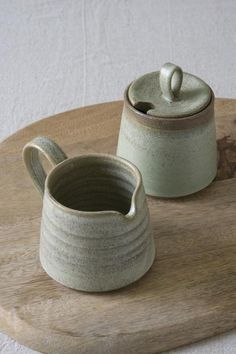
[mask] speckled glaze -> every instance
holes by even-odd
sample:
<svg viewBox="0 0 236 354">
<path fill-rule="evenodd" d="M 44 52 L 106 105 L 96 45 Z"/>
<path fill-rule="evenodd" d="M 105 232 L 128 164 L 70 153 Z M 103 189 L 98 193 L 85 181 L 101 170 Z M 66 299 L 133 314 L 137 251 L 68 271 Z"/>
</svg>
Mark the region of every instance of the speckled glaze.
<svg viewBox="0 0 236 354">
<path fill-rule="evenodd" d="M 138 167 L 142 175 L 145 190 L 147 194 L 160 197 L 179 197 L 194 193 L 208 186 L 216 176 L 217 168 L 217 156 L 216 133 L 214 117 L 214 95 L 211 90 L 211 99 L 208 105 L 198 112 L 192 115 L 180 117 L 180 112 L 177 110 L 177 116 L 173 118 L 173 107 L 166 109 L 172 112 L 172 117 L 160 117 L 151 115 L 150 105 L 139 102 L 134 108 L 129 99 L 129 86 L 126 90 L 124 98 L 124 106 L 122 117 L 117 150 L 117 155 L 130 161 Z M 173 102 L 166 102 L 167 105 L 171 106 Z M 139 109 L 148 109 L 148 113 Z M 176 101 L 173 103 L 177 105 Z"/>
<path fill-rule="evenodd" d="M 134 282 L 147 272 L 153 262 L 155 255 L 155 247 L 150 224 L 148 208 L 140 174 L 137 168 L 127 161 L 111 155 L 103 154 L 91 154 L 68 159 L 60 147 L 51 140 L 45 137 L 37 137 L 25 146 L 23 153 L 25 164 L 36 186 L 43 196 L 43 206 L 40 242 L 40 260 L 44 269 L 52 278 L 68 287 L 91 292 L 106 291 L 120 288 Z M 38 151 L 42 152 L 55 166 L 49 173 L 47 177 L 38 158 Z"/>
<path fill-rule="evenodd" d="M 133 106 L 139 109 L 139 107 L 146 103 L 146 113 L 153 116 L 171 118 L 189 116 L 198 112 L 205 108 L 210 103 L 212 93 L 210 88 L 204 81 L 193 75 L 182 71 L 182 69 L 174 64 L 170 63 L 167 63 L 162 66 L 160 71 L 145 74 L 131 83 L 128 93 L 129 99 Z"/>
</svg>

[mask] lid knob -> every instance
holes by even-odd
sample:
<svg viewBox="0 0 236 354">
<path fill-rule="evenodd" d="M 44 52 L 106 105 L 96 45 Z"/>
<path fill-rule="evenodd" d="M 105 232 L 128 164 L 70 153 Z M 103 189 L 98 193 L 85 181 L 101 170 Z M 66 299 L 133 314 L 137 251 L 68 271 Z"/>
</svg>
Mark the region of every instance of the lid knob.
<svg viewBox="0 0 236 354">
<path fill-rule="evenodd" d="M 183 72 L 181 68 L 171 63 L 167 63 L 162 66 L 162 67 L 160 71 L 159 82 L 160 80 L 160 86 L 162 93 L 163 98 L 167 101 L 170 102 L 176 101 L 178 97 L 181 87 L 183 79 Z"/>
</svg>

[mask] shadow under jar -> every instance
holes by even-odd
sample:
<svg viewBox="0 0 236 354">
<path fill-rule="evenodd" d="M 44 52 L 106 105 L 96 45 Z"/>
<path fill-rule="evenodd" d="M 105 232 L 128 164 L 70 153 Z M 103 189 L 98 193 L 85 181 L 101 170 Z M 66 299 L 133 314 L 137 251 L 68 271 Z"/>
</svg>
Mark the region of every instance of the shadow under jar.
<svg viewBox="0 0 236 354">
<path fill-rule="evenodd" d="M 51 140 L 45 137 L 37 137 L 25 146 L 23 155 L 26 166 L 36 186 L 43 196 L 43 206 L 40 243 L 40 261 L 45 271 L 54 279 L 68 287 L 86 291 L 107 291 L 123 287 L 135 281 L 145 274 L 152 265 L 155 255 L 155 247 L 150 225 L 149 212 L 140 174 L 137 168 L 127 161 L 111 155 L 101 154 L 93 154 L 80 156 L 68 159 L 60 147 Z M 38 155 L 40 150 L 55 166 L 46 177 Z"/>
</svg>

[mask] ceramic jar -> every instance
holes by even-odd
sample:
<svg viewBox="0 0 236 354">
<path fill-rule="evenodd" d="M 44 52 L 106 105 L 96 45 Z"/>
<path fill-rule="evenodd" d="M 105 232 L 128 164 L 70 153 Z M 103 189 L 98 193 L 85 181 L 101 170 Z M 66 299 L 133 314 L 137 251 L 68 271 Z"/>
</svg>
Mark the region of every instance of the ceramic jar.
<svg viewBox="0 0 236 354">
<path fill-rule="evenodd" d="M 117 150 L 117 155 L 127 159 L 136 165 L 141 172 L 146 193 L 153 196 L 164 197 L 179 197 L 199 191 L 209 185 L 216 176 L 217 168 L 217 155 L 216 134 L 214 116 L 214 94 L 210 87 L 203 81 L 195 76 L 187 73 L 183 73 L 181 68 L 171 63 L 166 63 L 160 71 L 147 74 L 132 82 L 125 91 L 122 117 Z"/>
<path fill-rule="evenodd" d="M 52 278 L 68 287 L 86 291 L 107 291 L 123 287 L 137 280 L 148 271 L 154 261 L 155 249 L 146 199 L 141 176 L 137 168 L 127 161 L 112 155 L 102 154 L 92 154 L 79 156 L 69 159 L 56 143 L 45 137 L 37 137 L 26 145 L 23 152 L 24 162 L 36 186 L 43 198 L 43 205 L 40 240 L 40 260 L 43 268 Z M 38 155 L 39 151 L 55 166 L 46 177 L 46 175 Z"/>
</svg>

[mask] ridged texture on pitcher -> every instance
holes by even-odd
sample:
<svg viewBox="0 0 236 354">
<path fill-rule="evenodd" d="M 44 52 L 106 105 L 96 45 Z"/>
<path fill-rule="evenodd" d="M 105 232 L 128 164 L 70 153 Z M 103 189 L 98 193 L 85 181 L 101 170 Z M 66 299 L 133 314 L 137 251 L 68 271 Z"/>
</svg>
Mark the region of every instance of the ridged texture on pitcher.
<svg viewBox="0 0 236 354">
<path fill-rule="evenodd" d="M 110 158 L 101 165 L 98 158 L 93 158 L 93 163 L 85 158 L 83 163 L 64 163 L 65 166 L 51 175 L 48 184 L 50 195 L 47 187 L 45 192 L 41 230 L 40 255 L 42 266 L 51 277 L 69 287 L 87 291 L 106 291 L 122 287 L 133 282 L 142 276 L 152 265 L 155 255 L 154 243 L 150 226 L 149 213 L 142 183 L 138 183 L 131 172 L 121 167 L 115 158 L 116 163 L 110 163 Z M 63 168 L 67 171 L 66 175 Z"/>
</svg>

